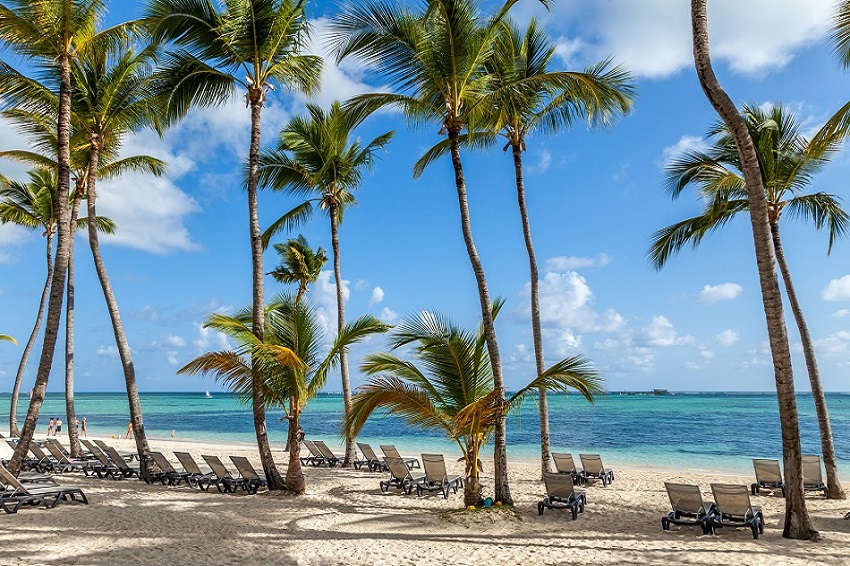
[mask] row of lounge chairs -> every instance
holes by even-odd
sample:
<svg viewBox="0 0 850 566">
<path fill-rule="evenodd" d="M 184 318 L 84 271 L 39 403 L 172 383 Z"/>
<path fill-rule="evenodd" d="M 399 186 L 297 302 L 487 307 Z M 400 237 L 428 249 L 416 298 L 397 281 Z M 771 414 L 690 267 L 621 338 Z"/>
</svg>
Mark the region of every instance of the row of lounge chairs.
<svg viewBox="0 0 850 566">
<path fill-rule="evenodd" d="M 751 495 L 757 495 L 764 489 L 773 493 L 780 491 L 783 497 L 785 496 L 785 486 L 783 480 L 779 461 L 774 459 L 753 459 L 753 464 L 756 477 L 756 481 L 751 484 Z M 819 455 L 803 455 L 802 459 L 803 489 L 808 492 L 822 492 L 825 497 L 829 497 L 828 489 L 823 481 L 821 462 Z"/>
<path fill-rule="evenodd" d="M 600 455 L 596 454 L 579 454 L 583 469 L 578 472 L 572 455 L 568 453 L 552 453 L 557 473 L 570 475 L 574 483 L 581 484 L 587 483 L 590 480 L 601 480 L 603 488 L 614 481 L 614 471 L 604 466 Z"/>
<path fill-rule="evenodd" d="M 422 471 L 414 471 L 409 462 L 417 460 L 397 457 L 385 457 L 383 462 L 390 474 L 390 478 L 379 482 L 379 487 L 383 493 L 387 493 L 391 487 L 397 489 L 410 496 L 415 488 L 417 496 L 422 496 L 424 492 L 439 492 L 447 499 L 450 492 L 457 493 L 464 484 L 464 479 L 460 476 L 450 476 L 447 471 L 443 455 L 437 454 L 421 454 Z"/>
<path fill-rule="evenodd" d="M 17 477 L 10 472 L 1 462 L 0 464 L 0 508 L 7 514 L 17 513 L 25 505 L 43 505 L 47 508 L 53 508 L 61 501 L 77 501 L 84 504 L 88 504 L 88 500 L 81 488 L 63 486 L 55 482 L 51 476 L 35 472 L 24 472 Z"/>
<path fill-rule="evenodd" d="M 661 519 L 662 529 L 669 530 L 671 524 L 700 526 L 704 534 L 715 534 L 717 528 L 732 527 L 746 527 L 751 529 L 754 539 L 764 532 L 764 519 L 761 507 L 752 505 L 750 499 L 750 493 L 746 485 L 722 484 L 711 483 L 714 502 L 704 502 L 699 486 L 666 482 L 665 485 L 672 509 L 668 514 Z"/>
<path fill-rule="evenodd" d="M 201 455 L 211 471 L 206 473 L 202 471 L 189 452 L 174 452 L 184 471 L 177 471 L 164 455 L 158 451 L 148 453 L 155 464 L 144 477 L 145 481 L 151 483 L 158 481 L 163 485 L 177 486 L 184 482 L 189 486 L 206 492 L 214 485 L 220 493 L 234 493 L 241 489 L 249 495 L 254 495 L 261 487 L 267 487 L 267 480 L 264 476 L 260 476 L 246 457 L 230 455 L 230 459 L 236 467 L 238 471 L 236 475 L 232 474 L 217 456 Z"/>
</svg>

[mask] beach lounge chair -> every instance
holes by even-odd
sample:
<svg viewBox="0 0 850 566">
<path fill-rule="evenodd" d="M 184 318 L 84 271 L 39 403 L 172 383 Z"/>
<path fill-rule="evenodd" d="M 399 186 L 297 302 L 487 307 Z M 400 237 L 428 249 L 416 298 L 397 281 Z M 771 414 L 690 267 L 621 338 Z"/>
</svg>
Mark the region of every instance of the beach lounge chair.
<svg viewBox="0 0 850 566">
<path fill-rule="evenodd" d="M 32 456 L 23 458 L 25 459 L 22 462 L 22 470 L 36 470 L 39 463 L 39 459 Z M 6 440 L 6 443 L 13 453 L 17 448 L 17 444 L 10 440 Z"/>
<path fill-rule="evenodd" d="M 186 479 L 187 483 L 192 487 L 197 487 L 204 491 L 208 491 L 210 484 L 210 478 L 214 475 L 212 472 L 206 473 L 202 472 L 198 465 L 189 452 L 174 452 L 175 455 L 187 474 Z"/>
<path fill-rule="evenodd" d="M 62 473 L 77 471 L 83 471 L 93 463 L 89 460 L 75 459 L 63 453 L 58 446 L 58 442 L 54 442 L 48 441 L 46 447 L 55 460 L 53 466 L 55 471 Z"/>
<path fill-rule="evenodd" d="M 579 484 L 585 481 L 582 474 L 577 469 L 572 455 L 568 453 L 552 453 L 552 457 L 558 474 L 569 474 L 572 478 L 574 483 Z"/>
<path fill-rule="evenodd" d="M 110 477 L 113 479 L 122 479 L 125 477 L 122 472 L 107 456 L 99 447 L 86 440 L 82 440 L 82 442 L 95 457 L 97 461 L 91 465 L 90 470 L 96 474 L 100 478 Z"/>
<path fill-rule="evenodd" d="M 103 450 L 106 454 L 119 469 L 124 478 L 129 478 L 134 476 L 141 479 L 141 473 L 140 466 L 137 465 L 133 466 L 129 465 L 122 455 L 121 455 L 113 448 L 108 446 Z"/>
<path fill-rule="evenodd" d="M 402 458 L 394 445 L 380 445 L 380 448 L 384 454 L 385 458 L 397 458 L 405 460 L 405 461 L 410 469 L 417 468 L 417 469 L 421 468 L 419 460 L 415 458 Z"/>
<path fill-rule="evenodd" d="M 235 477 L 229 472 L 219 458 L 215 456 L 201 455 L 211 469 L 214 475 L 211 479 L 211 484 L 215 484 L 220 493 L 234 493 L 239 487 L 247 491 L 246 486 L 248 482 L 244 478 Z"/>
<path fill-rule="evenodd" d="M 303 466 L 308 464 L 317 467 L 325 465 L 330 466 L 332 465 L 327 461 L 313 441 L 305 439 L 302 441 L 309 452 L 309 456 L 302 456 L 300 459 Z"/>
<path fill-rule="evenodd" d="M 126 461 L 130 462 L 138 458 L 138 454 L 134 452 L 128 452 L 124 453 L 121 453 L 121 457 Z M 97 439 L 92 441 L 105 452 L 108 453 L 107 449 L 111 447 L 101 440 Z"/>
<path fill-rule="evenodd" d="M 439 491 L 443 494 L 444 498 L 448 499 L 450 489 L 456 494 L 458 489 L 463 486 L 463 478 L 459 476 L 454 476 L 450 477 L 447 472 L 443 455 L 439 454 L 421 454 L 422 464 L 424 469 L 425 477 L 416 487 L 417 491 L 417 495 L 421 496 L 424 491 Z"/>
<path fill-rule="evenodd" d="M 236 467 L 243 480 L 246 480 L 245 489 L 248 494 L 255 494 L 260 487 L 267 487 L 268 483 L 266 477 L 261 477 L 256 471 L 246 457 L 230 455 L 230 459 Z"/>
<path fill-rule="evenodd" d="M 61 472 L 65 467 L 59 465 L 57 461 L 43 451 L 35 442 L 31 441 L 29 444 L 29 451 L 34 457 L 31 461 L 30 468 L 42 473 L 49 472 Z M 32 464 L 33 460 L 36 463 Z"/>
<path fill-rule="evenodd" d="M 409 496 L 412 492 L 413 488 L 419 486 L 426 476 L 422 473 L 413 474 L 405 460 L 400 458 L 384 458 L 391 477 L 388 480 L 380 481 L 379 485 L 382 492 L 386 494 L 391 486 L 403 491 Z"/>
<path fill-rule="evenodd" d="M 179 485 L 181 481 L 185 481 L 189 483 L 188 478 L 191 474 L 187 472 L 178 472 L 161 452 L 148 452 L 148 454 L 153 460 L 159 471 L 155 472 L 147 471 L 147 477 L 152 480 L 157 479 L 164 485 L 174 486 Z"/>
<path fill-rule="evenodd" d="M 596 454 L 579 454 L 583 469 L 581 473 L 585 482 L 589 479 L 598 479 L 602 480 L 603 488 L 614 481 L 614 470 L 606 469 L 603 464 L 600 455 Z"/>
<path fill-rule="evenodd" d="M 355 460 L 354 465 L 356 470 L 365 465 L 366 465 L 370 471 L 385 471 L 387 468 L 386 463 L 377 456 L 369 444 L 357 442 L 357 445 L 363 456 L 363 460 Z"/>
<path fill-rule="evenodd" d="M 753 464 L 756 477 L 756 482 L 751 484 L 751 495 L 758 495 L 762 489 L 769 490 L 773 492 L 780 490 L 784 498 L 785 494 L 785 488 L 781 473 L 779 461 L 774 459 L 753 459 Z"/>
<path fill-rule="evenodd" d="M 662 517 L 661 522 L 663 530 L 670 530 L 670 524 L 685 525 L 699 525 L 704 534 L 709 533 L 708 520 L 715 511 L 714 504 L 706 504 L 703 500 L 699 486 L 694 485 L 665 482 L 666 488 L 672 509 L 666 516 Z"/>
<path fill-rule="evenodd" d="M 821 463 L 819 455 L 804 455 L 802 458 L 802 468 L 804 491 L 821 491 L 825 497 L 829 498 L 828 487 L 823 483 Z"/>
<path fill-rule="evenodd" d="M 762 511 L 760 507 L 751 505 L 750 498 L 750 492 L 745 485 L 716 484 L 712 483 L 711 487 L 715 502 L 715 511 L 706 522 L 708 532 L 714 534 L 716 528 L 740 526 L 748 527 L 752 530 L 753 538 L 758 539 L 760 534 L 764 532 L 764 520 Z"/>
<path fill-rule="evenodd" d="M 544 473 L 543 477 L 545 484 L 547 494 L 545 498 L 538 503 L 538 514 L 543 515 L 545 509 L 570 509 L 573 520 L 577 519 L 578 513 L 584 512 L 586 504 L 586 496 L 584 492 L 575 490 L 574 483 L 571 474 L 549 473 Z"/>
<path fill-rule="evenodd" d="M 88 499 L 80 488 L 70 487 L 64 487 L 57 484 L 31 484 L 27 485 L 22 483 L 4 467 L 0 465 L 0 477 L 7 487 L 0 497 L 0 508 L 7 513 L 16 513 L 23 504 L 44 504 L 48 509 L 56 506 L 60 500 L 72 500 L 88 504 Z"/>
<path fill-rule="evenodd" d="M 318 440 L 313 443 L 316 448 L 319 452 L 321 456 L 324 460 L 324 463 L 330 467 L 334 466 L 341 462 L 341 459 L 335 455 L 333 453 L 327 445 L 322 440 Z"/>
</svg>

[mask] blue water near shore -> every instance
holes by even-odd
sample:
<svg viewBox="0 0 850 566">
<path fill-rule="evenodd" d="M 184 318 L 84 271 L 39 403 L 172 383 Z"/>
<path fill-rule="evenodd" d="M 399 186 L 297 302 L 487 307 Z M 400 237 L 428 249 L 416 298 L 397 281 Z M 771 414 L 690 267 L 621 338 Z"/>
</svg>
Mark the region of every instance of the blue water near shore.
<svg viewBox="0 0 850 566">
<path fill-rule="evenodd" d="M 600 453 L 613 466 L 645 468 L 679 468 L 750 474 L 752 457 L 780 458 L 782 451 L 776 394 L 709 393 L 657 395 L 605 395 L 591 405 L 578 396 L 556 395 L 550 397 L 552 451 Z M 215 442 L 255 442 L 251 410 L 226 393 L 212 393 L 211 399 L 200 393 L 141 393 L 141 399 L 146 431 L 151 438 L 168 439 L 173 429 L 176 439 Z M 437 434 L 410 428 L 398 418 L 377 414 L 369 420 L 359 439 L 373 444 L 394 443 L 411 454 L 433 451 L 460 456 L 459 448 Z M 77 393 L 75 398 L 78 418 L 86 417 L 89 434 L 123 435 L 128 425 L 127 397 L 122 393 Z M 323 395 L 311 401 L 301 420 L 308 437 L 323 438 L 333 447 L 341 447 L 340 431 L 343 403 L 341 395 Z M 520 412 L 512 414 L 508 423 L 509 458 L 534 460 L 539 455 L 539 425 L 535 403 L 528 401 Z M 839 466 L 844 477 L 850 470 L 850 393 L 827 394 Z M 810 394 L 800 394 L 797 398 L 804 454 L 821 452 L 815 411 Z M 64 395 L 50 392 L 45 401 L 37 431 L 44 434 L 49 417 L 64 417 Z M 282 449 L 286 439 L 286 425 L 278 422 L 283 413 L 273 409 L 267 412 L 269 436 L 275 448 Z M 9 394 L 0 394 L 0 422 L 4 431 L 8 422 Z M 28 403 L 22 397 L 18 417 L 23 419 Z"/>
</svg>

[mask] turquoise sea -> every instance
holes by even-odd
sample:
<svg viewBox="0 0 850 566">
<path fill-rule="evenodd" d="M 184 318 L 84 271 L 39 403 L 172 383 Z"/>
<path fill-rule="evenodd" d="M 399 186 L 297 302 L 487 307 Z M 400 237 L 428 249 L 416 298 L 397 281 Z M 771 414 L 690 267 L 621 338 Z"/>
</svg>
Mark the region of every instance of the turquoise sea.
<svg viewBox="0 0 850 566">
<path fill-rule="evenodd" d="M 609 465 L 634 468 L 679 468 L 750 474 L 752 457 L 780 458 L 781 444 L 776 395 L 765 393 L 673 393 L 659 396 L 611 394 L 599 397 L 593 406 L 577 395 L 558 395 L 550 397 L 551 434 L 553 451 L 600 453 Z M 141 393 L 141 399 L 147 434 L 152 438 L 168 439 L 173 429 L 176 439 L 254 443 L 251 409 L 226 393 L 213 392 L 208 399 L 203 392 L 188 393 Z M 399 418 L 376 414 L 367 424 L 359 439 L 375 444 L 392 442 L 411 454 L 432 451 L 461 455 L 459 449 L 438 435 L 407 427 Z M 76 393 L 77 418 L 86 417 L 89 433 L 109 436 L 124 434 L 129 419 L 125 393 Z M 301 421 L 308 437 L 325 439 L 331 447 L 343 446 L 339 434 L 343 403 L 340 395 L 323 395 L 311 401 Z M 535 404 L 529 400 L 520 411 L 511 415 L 508 426 L 508 454 L 511 459 L 536 459 L 539 452 L 539 427 Z M 834 393 L 827 396 L 841 475 L 850 477 L 850 394 Z M 804 453 L 820 453 L 819 438 L 814 408 L 810 394 L 797 395 Z M 48 393 L 41 415 L 38 433 L 45 433 L 49 417 L 64 417 L 64 396 L 59 393 Z M 286 428 L 279 421 L 281 410 L 268 410 L 269 439 L 281 450 L 285 442 Z M 0 421 L 3 431 L 8 420 L 9 394 L 0 394 Z M 22 398 L 18 416 L 22 420 L 28 405 L 26 397 Z"/>
</svg>

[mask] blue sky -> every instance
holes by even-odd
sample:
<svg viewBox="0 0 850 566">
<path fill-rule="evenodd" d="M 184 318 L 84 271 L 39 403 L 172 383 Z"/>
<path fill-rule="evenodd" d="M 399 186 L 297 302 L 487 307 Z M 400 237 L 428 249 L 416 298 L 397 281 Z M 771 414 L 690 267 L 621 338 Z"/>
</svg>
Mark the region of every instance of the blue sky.
<svg viewBox="0 0 850 566">
<path fill-rule="evenodd" d="M 525 158 L 529 210 L 541 276 L 541 301 L 547 364 L 579 352 L 589 357 L 603 373 L 608 390 L 772 390 L 774 386 L 749 224 L 744 216 L 693 250 L 685 250 L 657 273 L 644 257 L 652 232 L 699 212 L 701 206 L 690 193 L 672 203 L 663 186 L 663 164 L 680 150 L 697 146 L 715 116 L 699 87 L 692 64 L 687 3 L 662 0 L 596 2 L 558 2 L 548 15 L 531 2 L 522 2 L 514 16 L 522 21 L 534 13 L 544 20 L 564 68 L 577 69 L 610 56 L 635 71 L 638 89 L 634 112 L 606 131 L 588 131 L 581 125 L 556 137 L 530 137 Z M 129 176 L 100 188 L 99 212 L 116 220 L 119 234 L 103 239 L 105 257 L 130 342 L 141 391 L 194 391 L 217 388 L 210 378 L 176 376 L 175 370 L 202 352 L 227 346 L 222 337 L 202 328 L 204 317 L 216 310 L 232 311 L 249 303 L 251 284 L 246 205 L 238 168 L 247 151 L 249 116 L 240 95 L 224 108 L 195 112 L 161 139 L 145 131 L 126 142 L 126 153 L 150 153 L 170 162 L 168 177 Z M 349 319 L 370 312 L 391 323 L 422 308 L 437 310 L 472 328 L 480 315 L 474 278 L 464 249 L 450 162 L 438 162 L 418 180 L 411 179 L 412 164 L 437 138 L 438 125 L 411 130 L 398 115 L 387 113 L 369 119 L 359 134 L 366 139 L 393 128 L 397 135 L 357 192 L 359 206 L 347 214 L 340 234 Z M 746 3 L 709 0 L 710 31 L 717 74 L 735 102 L 787 104 L 811 132 L 850 97 L 850 77 L 839 68 L 826 40 L 833 1 L 754 0 Z M 528 268 L 518 215 L 511 159 L 498 148 L 464 156 L 474 233 L 492 294 L 508 300 L 496 326 L 508 387 L 524 384 L 534 373 L 528 305 Z M 827 258 L 827 236 L 786 218 L 783 228 L 786 253 L 817 349 L 825 389 L 847 392 L 850 363 L 850 267 L 847 242 L 839 242 Z M 32 326 L 45 273 L 43 238 L 37 233 L 0 225 L 0 332 L 14 335 L 22 345 L 0 344 L 0 392 L 10 391 L 22 348 Z M 122 390 L 123 378 L 102 296 L 85 239 L 77 239 L 77 389 L 85 392 Z M 328 61 L 318 104 L 383 86 L 373 71 L 348 61 L 340 69 Z M 271 144 L 286 119 L 303 111 L 304 97 L 276 91 L 264 112 L 264 141 Z M 814 181 L 813 189 L 840 195 L 848 205 L 850 164 L 845 150 Z M 333 276 L 327 270 L 310 293 L 330 329 L 335 319 Z M 263 192 L 260 198 L 261 223 L 267 225 L 297 202 L 285 195 Z M 317 36 L 312 51 L 322 53 L 321 32 L 336 10 L 334 2 L 317 2 L 311 8 Z M 319 215 L 301 230 L 312 244 L 330 249 L 328 219 Z M 809 389 L 795 326 L 789 324 L 798 390 Z M 5 123 L 0 123 L 0 149 L 21 148 L 27 144 Z M 113 2 L 111 23 L 139 13 L 135 2 Z M 374 339 L 352 351 L 352 368 L 365 353 L 384 349 L 383 339 Z M 48 390 L 62 390 L 60 347 Z M 39 340 L 25 380 L 25 391 L 34 380 Z M 19 177 L 21 166 L 0 163 L 2 173 Z M 268 278 L 267 297 L 283 288 Z M 274 252 L 265 255 L 267 271 L 277 263 Z M 339 376 L 331 377 L 327 390 L 339 390 Z"/>
</svg>

